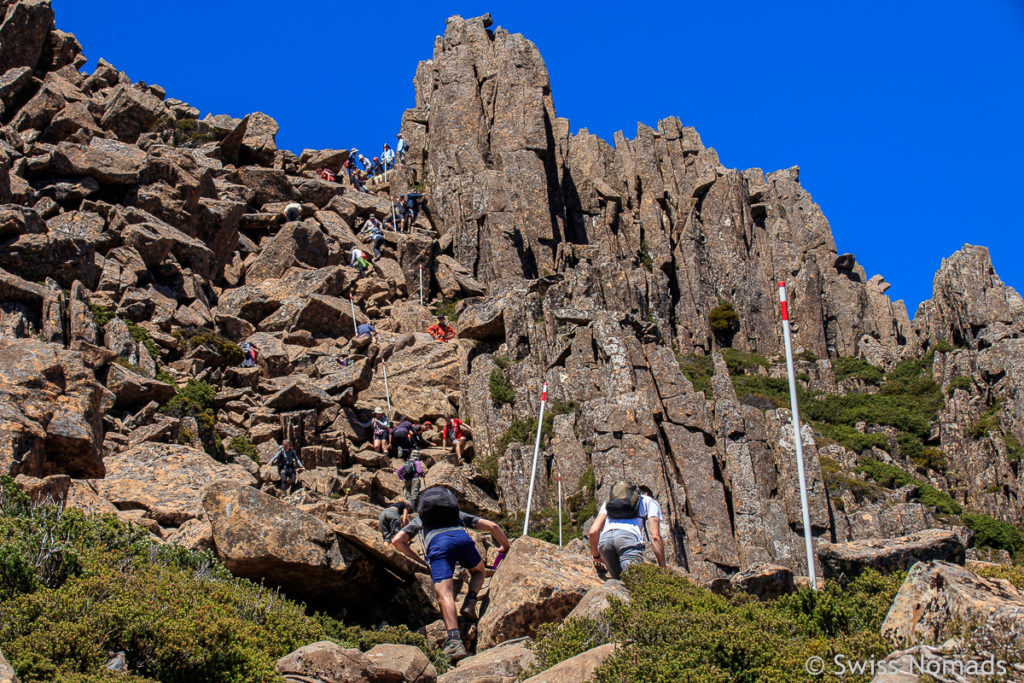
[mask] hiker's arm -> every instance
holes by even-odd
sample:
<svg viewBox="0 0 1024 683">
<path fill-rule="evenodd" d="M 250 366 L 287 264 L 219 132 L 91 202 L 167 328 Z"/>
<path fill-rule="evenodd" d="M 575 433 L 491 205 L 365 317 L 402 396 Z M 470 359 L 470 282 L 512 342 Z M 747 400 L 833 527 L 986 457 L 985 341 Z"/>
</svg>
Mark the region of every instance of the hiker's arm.
<svg viewBox="0 0 1024 683">
<path fill-rule="evenodd" d="M 656 517 L 651 517 L 647 519 L 647 526 L 655 556 L 660 567 L 666 567 L 666 565 L 663 540 L 660 533 L 660 519 Z"/>
<path fill-rule="evenodd" d="M 391 545 L 398 551 L 411 559 L 420 565 L 429 567 L 428 563 L 423 560 L 410 546 L 410 536 L 404 531 L 400 531 L 392 540 Z"/>
<path fill-rule="evenodd" d="M 403 509 L 401 515 L 401 522 L 403 527 L 407 525 L 409 521 L 409 514 L 408 510 Z"/>
<path fill-rule="evenodd" d="M 588 534 L 591 553 L 595 565 L 601 563 L 598 547 L 598 541 L 608 513 L 600 513 L 595 519 L 590 528 Z"/>
<path fill-rule="evenodd" d="M 479 530 L 490 532 L 495 541 L 499 543 L 501 551 L 507 553 L 510 547 L 508 538 L 501 526 L 491 521 L 480 518 L 475 526 Z"/>
</svg>

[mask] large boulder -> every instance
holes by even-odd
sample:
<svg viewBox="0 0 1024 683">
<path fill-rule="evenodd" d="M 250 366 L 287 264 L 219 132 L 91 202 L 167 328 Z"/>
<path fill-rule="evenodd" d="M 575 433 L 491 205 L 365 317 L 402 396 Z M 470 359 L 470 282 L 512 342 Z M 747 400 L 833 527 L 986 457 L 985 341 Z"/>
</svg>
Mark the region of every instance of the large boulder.
<svg viewBox="0 0 1024 683">
<path fill-rule="evenodd" d="M 382 680 L 375 677 L 371 663 L 358 649 L 345 648 L 331 641 L 320 641 L 305 646 L 279 659 L 275 665 L 275 670 L 287 680 L 302 683 L 360 683 Z"/>
<path fill-rule="evenodd" d="M 113 405 L 114 395 L 99 384 L 79 353 L 62 349 L 35 339 L 19 339 L 0 337 L 0 472 L 13 475 L 22 474 L 39 477 L 62 473 L 77 477 L 98 477 L 104 474 L 101 446 L 104 434 L 103 417 Z"/>
<path fill-rule="evenodd" d="M 289 595 L 326 602 L 366 597 L 375 585 L 379 574 L 362 553 L 336 535 L 326 523 L 286 502 L 241 484 L 221 482 L 212 484 L 203 494 L 203 507 L 211 523 L 217 555 L 234 574 L 283 587 Z"/>
<path fill-rule="evenodd" d="M 568 615 L 591 589 L 603 583 L 588 560 L 580 555 L 532 537 L 521 537 L 513 543 L 510 551 L 491 579 L 488 591 L 489 603 L 479 623 L 478 648 L 488 648 L 508 639 L 533 635 L 540 624 L 560 621 Z"/>
<path fill-rule="evenodd" d="M 568 615 L 566 619 L 578 618 L 597 619 L 611 606 L 609 598 L 614 598 L 624 603 L 630 602 L 632 598 L 629 592 L 619 580 L 611 579 L 589 590 L 583 598 Z"/>
<path fill-rule="evenodd" d="M 54 153 L 53 158 L 55 167 L 60 173 L 70 175 L 87 175 L 104 184 L 120 184 L 125 185 L 137 183 L 139 179 L 139 173 L 146 160 L 146 154 L 136 146 L 115 140 L 94 137 L 88 144 L 60 143 Z"/>
<path fill-rule="evenodd" d="M 956 629 L 968 624 L 1006 634 L 1019 633 L 1024 629 L 1024 594 L 1007 580 L 983 578 L 961 566 L 942 561 L 923 561 L 914 565 L 899 590 L 882 626 L 882 635 L 897 643 L 937 643 L 957 634 Z"/>
<path fill-rule="evenodd" d="M 437 679 L 439 683 L 513 683 L 521 679 L 521 673 L 531 667 L 537 660 L 528 638 L 518 638 L 481 651 L 477 654 L 460 661 L 456 667 L 451 669 Z"/>
<path fill-rule="evenodd" d="M 49 0 L 23 0 L 12 3 L 4 3 L 5 16 L 0 27 L 0 73 L 16 67 L 35 67 L 42 53 L 51 30 L 54 26 L 54 13 Z"/>
<path fill-rule="evenodd" d="M 450 413 L 453 400 L 457 400 L 460 390 L 460 354 L 458 346 L 453 343 L 441 344 L 428 337 L 424 339 L 417 334 L 414 345 L 399 348 L 386 359 L 386 370 L 392 405 L 397 413 L 415 420 L 435 420 Z M 386 392 L 382 372 L 375 372 L 371 386 L 360 395 L 360 400 L 369 404 L 386 402 Z"/>
<path fill-rule="evenodd" d="M 606 658 L 614 654 L 618 647 L 616 643 L 606 643 L 606 644 L 595 647 L 563 661 L 553 667 L 527 679 L 523 683 L 564 683 L 572 681 L 588 681 L 592 679 L 594 673 Z"/>
<path fill-rule="evenodd" d="M 371 665 L 377 680 L 393 683 L 434 683 L 437 679 L 436 670 L 424 653 L 418 648 L 410 645 L 388 644 L 379 644 L 363 654 Z"/>
<path fill-rule="evenodd" d="M 817 548 L 826 578 L 834 577 L 850 581 L 868 568 L 885 573 L 906 569 L 918 561 L 940 560 L 962 564 L 965 560 L 965 548 L 961 537 L 954 531 L 939 529 L 928 529 L 904 536 L 886 539 L 871 539 L 833 544 L 819 541 Z"/>
<path fill-rule="evenodd" d="M 456 327 L 461 338 L 480 340 L 503 339 L 505 335 L 504 314 L 505 301 L 500 299 L 484 298 L 466 300 L 460 312 Z"/>
<path fill-rule="evenodd" d="M 257 258 L 246 270 L 246 284 L 253 285 L 272 278 L 280 278 L 292 267 L 302 264 L 317 268 L 327 266 L 327 244 L 324 234 L 313 220 L 286 224 L 264 247 Z"/>
<path fill-rule="evenodd" d="M 785 594 L 796 592 L 793 573 L 789 568 L 767 563 L 755 563 L 743 571 L 736 574 L 730 578 L 730 585 L 734 590 L 741 591 L 754 595 L 763 600 L 773 599 Z"/>
<path fill-rule="evenodd" d="M 424 487 L 443 485 L 455 492 L 460 501 L 460 505 L 463 510 L 472 514 L 481 515 L 485 514 L 498 515 L 501 511 L 498 502 L 491 498 L 481 489 L 469 480 L 462 468 L 448 462 L 440 462 L 429 468 L 424 481 Z"/>
<path fill-rule="evenodd" d="M 174 396 L 176 392 L 175 387 L 161 381 L 147 377 L 134 370 L 115 363 L 111 364 L 108 372 L 106 386 L 116 396 L 115 407 L 119 408 L 136 407 L 154 401 L 160 404 L 164 403 Z"/>
<path fill-rule="evenodd" d="M 141 510 L 162 526 L 177 527 L 191 519 L 203 517 L 202 492 L 211 482 L 221 482 L 241 486 L 254 486 L 257 480 L 239 465 L 220 463 L 201 450 L 183 445 L 146 442 L 129 450 L 106 458 L 107 477 L 93 482 L 97 492 L 122 510 Z"/>
<path fill-rule="evenodd" d="M 276 135 L 279 130 L 279 125 L 274 119 L 260 112 L 256 112 L 246 116 L 243 121 L 244 130 L 239 151 L 239 162 L 243 165 L 251 164 L 262 165 L 270 165 L 273 161 L 276 150 Z"/>
<path fill-rule="evenodd" d="M 112 132 L 123 142 L 134 143 L 142 133 L 151 129 L 160 116 L 163 106 L 161 100 L 136 85 L 122 84 L 116 88 L 107 101 L 106 108 L 100 122 L 101 128 Z"/>
</svg>

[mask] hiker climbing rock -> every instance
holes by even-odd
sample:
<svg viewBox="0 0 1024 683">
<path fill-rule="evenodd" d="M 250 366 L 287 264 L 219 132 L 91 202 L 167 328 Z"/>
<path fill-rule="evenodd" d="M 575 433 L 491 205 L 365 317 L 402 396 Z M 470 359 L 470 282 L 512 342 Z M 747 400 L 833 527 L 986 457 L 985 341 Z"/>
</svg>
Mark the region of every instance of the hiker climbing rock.
<svg viewBox="0 0 1024 683">
<path fill-rule="evenodd" d="M 408 148 L 408 144 L 401 133 L 397 135 L 398 141 L 396 146 L 397 156 L 398 163 L 404 163 Z"/>
<path fill-rule="evenodd" d="M 477 595 L 485 576 L 485 564 L 473 539 L 467 531 L 467 527 L 489 532 L 502 551 L 507 553 L 510 546 L 507 536 L 498 524 L 461 511 L 455 493 L 442 486 L 431 486 L 422 492 L 416 507 L 419 516 L 401 529 L 391 542 L 393 547 L 418 563 L 429 567 L 439 605 L 448 635 L 442 649 L 451 661 L 462 659 L 468 654 L 461 639 L 458 621 L 459 615 L 470 621 L 477 620 Z M 456 563 L 467 569 L 471 576 L 466 597 L 460 610 L 456 611 L 453 577 Z M 410 548 L 410 539 L 421 532 L 426 555 L 426 561 Z"/>
<path fill-rule="evenodd" d="M 358 235 L 362 236 L 366 235 L 363 239 L 371 242 L 375 258 L 380 258 L 381 254 L 380 247 L 385 239 L 383 232 L 383 226 L 378 219 L 372 216 L 365 221 L 362 229 Z"/>
<path fill-rule="evenodd" d="M 241 348 L 243 355 L 241 367 L 248 368 L 256 367 L 257 353 L 255 347 L 250 342 L 246 341 L 242 343 Z"/>
<path fill-rule="evenodd" d="M 391 449 L 390 436 L 390 426 L 389 421 L 382 408 L 376 407 L 370 420 L 366 422 L 355 421 L 358 426 L 365 428 L 372 428 L 373 432 L 372 439 L 372 448 L 378 452 L 383 453 L 387 452 Z"/>
<path fill-rule="evenodd" d="M 395 151 L 386 143 L 384 143 L 383 148 L 382 155 L 381 155 L 385 169 L 390 169 L 394 168 L 395 158 Z"/>
<path fill-rule="evenodd" d="M 379 527 L 384 543 L 389 544 L 398 532 L 410 522 L 410 517 L 413 511 L 413 507 L 409 502 L 403 501 L 399 501 L 386 507 L 379 515 Z"/>
<path fill-rule="evenodd" d="M 292 222 L 300 220 L 301 216 L 302 208 L 301 204 L 293 202 L 286 205 L 284 209 L 284 215 L 287 222 Z"/>
<path fill-rule="evenodd" d="M 415 502 L 419 496 L 422 483 L 425 476 L 425 469 L 420 459 L 420 453 L 418 449 L 412 450 L 408 460 L 399 468 L 398 473 L 399 478 L 403 481 L 404 489 L 404 493 L 407 500 Z"/>
<path fill-rule="evenodd" d="M 647 529 L 659 567 L 666 567 L 663 541 L 660 532 L 661 510 L 650 489 L 645 486 L 637 486 L 629 481 L 618 481 L 611 488 L 607 502 L 603 504 L 589 531 L 590 548 L 596 570 L 606 566 L 613 579 L 618 579 L 624 570 L 634 564 L 642 563 L 644 551 L 643 528 Z"/>
<path fill-rule="evenodd" d="M 448 342 L 456 336 L 455 330 L 447 324 L 445 315 L 438 315 L 435 323 L 426 330 L 436 340 L 440 342 Z"/>
<path fill-rule="evenodd" d="M 289 440 L 284 440 L 275 455 L 271 460 L 269 464 L 272 466 L 276 465 L 281 479 L 280 486 L 283 493 L 289 493 L 295 486 L 297 479 L 297 473 L 305 469 L 298 455 Z"/>
<path fill-rule="evenodd" d="M 466 442 L 471 434 L 471 430 L 463 421 L 458 418 L 448 418 L 450 419 L 440 421 L 442 440 L 442 447 L 447 448 L 450 443 L 458 459 L 459 464 L 464 464 L 464 451 Z"/>
<path fill-rule="evenodd" d="M 412 190 L 405 195 L 406 199 L 405 201 L 407 220 L 410 230 L 412 225 L 416 220 L 420 212 L 423 195 L 419 192 Z"/>
</svg>

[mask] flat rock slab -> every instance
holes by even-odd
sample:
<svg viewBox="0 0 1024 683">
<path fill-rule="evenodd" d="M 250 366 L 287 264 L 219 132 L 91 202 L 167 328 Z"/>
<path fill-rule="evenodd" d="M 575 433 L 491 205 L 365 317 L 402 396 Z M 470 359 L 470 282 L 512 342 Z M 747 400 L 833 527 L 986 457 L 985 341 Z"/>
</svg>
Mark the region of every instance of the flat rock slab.
<svg viewBox="0 0 1024 683">
<path fill-rule="evenodd" d="M 618 647 L 616 643 L 608 643 L 591 649 L 563 661 L 552 667 L 528 679 L 523 683 L 567 683 L 573 681 L 590 681 L 594 673 L 606 658 L 614 654 Z"/>
<path fill-rule="evenodd" d="M 491 683 L 513 683 L 518 680 L 520 672 L 529 668 L 535 663 L 536 657 L 529 645 L 529 638 L 519 638 L 514 640 L 505 642 L 460 661 L 457 666 L 438 678 L 438 683 L 477 683 L 484 681 Z"/>
<path fill-rule="evenodd" d="M 901 537 L 884 539 L 872 539 L 835 544 L 820 542 L 817 549 L 826 578 L 834 577 L 850 581 L 868 568 L 884 573 L 889 573 L 906 569 L 918 561 L 941 560 L 963 565 L 965 558 L 965 548 L 963 542 L 954 531 L 939 529 L 929 529 Z"/>
</svg>

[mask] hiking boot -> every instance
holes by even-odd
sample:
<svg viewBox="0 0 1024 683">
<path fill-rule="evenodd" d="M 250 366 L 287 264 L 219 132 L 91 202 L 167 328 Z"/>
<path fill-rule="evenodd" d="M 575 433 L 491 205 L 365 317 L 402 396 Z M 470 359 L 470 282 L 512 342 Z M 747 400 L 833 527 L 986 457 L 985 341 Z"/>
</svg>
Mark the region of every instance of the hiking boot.
<svg viewBox="0 0 1024 683">
<path fill-rule="evenodd" d="M 459 614 L 467 620 L 467 621 L 474 622 L 478 620 L 477 611 L 477 598 L 467 598 L 464 602 Z"/>
<path fill-rule="evenodd" d="M 460 639 L 451 638 L 446 640 L 442 648 L 443 654 L 448 657 L 449 661 L 456 662 L 468 656 L 468 653 Z"/>
</svg>

